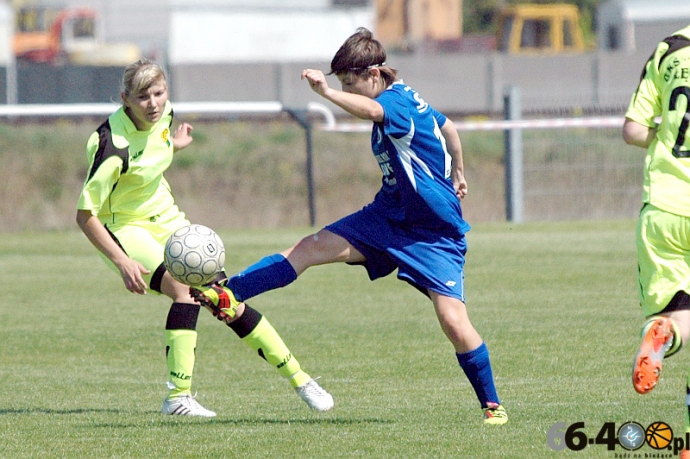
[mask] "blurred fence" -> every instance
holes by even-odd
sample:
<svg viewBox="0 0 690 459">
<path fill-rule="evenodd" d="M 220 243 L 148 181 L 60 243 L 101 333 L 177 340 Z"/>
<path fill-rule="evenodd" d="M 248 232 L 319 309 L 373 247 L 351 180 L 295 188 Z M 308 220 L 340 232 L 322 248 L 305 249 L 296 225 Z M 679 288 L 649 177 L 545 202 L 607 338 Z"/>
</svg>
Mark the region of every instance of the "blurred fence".
<svg viewBox="0 0 690 459">
<path fill-rule="evenodd" d="M 565 118 L 537 118 L 507 121 L 479 121 L 455 122 L 463 144 L 466 169 L 469 169 L 471 193 L 489 191 L 494 197 L 494 202 L 472 218 L 482 220 L 510 220 L 508 201 L 511 193 L 506 184 L 510 182 L 505 168 L 507 155 L 505 133 L 512 130 L 520 130 L 522 139 L 520 190 L 521 221 L 636 218 L 641 206 L 643 171 L 645 150 L 624 144 L 621 135 L 623 116 L 593 116 Z M 487 175 L 473 169 L 478 154 L 486 156 L 483 146 L 488 142 L 477 141 L 478 136 L 494 137 L 493 144 L 500 142 L 503 149 L 500 158 L 494 158 L 500 167 Z M 342 132 L 370 132 L 370 123 L 340 123 L 328 130 Z M 481 164 L 487 166 L 491 162 L 482 157 Z"/>
<path fill-rule="evenodd" d="M 576 117 L 554 116 L 550 113 L 530 113 L 529 119 L 509 120 L 460 120 L 455 123 L 462 139 L 470 192 L 462 206 L 469 222 L 508 220 L 504 146 L 506 133 L 518 130 L 522 136 L 522 191 L 523 221 L 636 218 L 640 207 L 645 150 L 626 145 L 621 138 L 622 115 Z M 306 128 L 314 130 L 313 153 L 316 163 L 315 168 L 308 152 L 306 158 L 296 150 L 294 168 L 304 178 L 295 182 L 296 190 L 269 197 L 271 202 L 252 202 L 253 208 L 294 208 L 295 204 L 303 207 L 298 212 L 292 211 L 292 219 L 261 221 L 260 212 L 251 212 L 256 218 L 241 222 L 255 226 L 322 224 L 355 210 L 374 195 L 377 187 L 376 168 L 368 156 L 368 140 L 371 124 L 366 122 L 348 123 L 336 119 L 326 106 L 311 104 L 305 113 L 309 114 Z M 99 116 L 113 111 L 113 104 L 82 105 L 18 106 L 0 106 L 0 121 L 14 122 L 18 119 L 42 120 L 48 126 L 45 120 L 83 116 L 85 110 Z M 192 115 L 204 112 L 220 115 L 223 123 L 233 123 L 237 118 L 224 114 L 223 110 L 247 110 L 252 107 L 262 110 L 262 122 L 273 117 L 276 123 L 285 123 L 285 109 L 278 103 L 260 103 L 255 105 L 178 103 L 175 112 Z M 198 188 L 186 196 L 180 185 L 177 193 L 187 208 L 200 213 L 204 206 L 193 201 Z M 0 152 L 0 167 L 9 174 L 14 174 L 10 157 L 20 158 L 22 152 Z M 61 228 L 73 225 L 73 203 L 67 203 L 68 217 L 57 216 L 50 227 Z M 234 185 L 257 183 L 255 177 L 232 171 Z M 358 159 L 353 165 L 353 150 L 342 136 L 357 138 Z M 343 197 L 355 193 L 358 197 L 350 207 Z M 2 200 L 30 206 L 28 199 L 6 199 Z M 286 161 L 285 154 L 278 151 L 273 154 L 275 161 Z M 6 221 L 5 229 L 13 228 L 9 214 L 0 218 Z M 349 183 L 341 183 L 339 176 L 349 176 Z M 14 193 L 15 189 L 5 188 L 2 194 Z M 256 136 L 266 136 L 260 129 L 256 129 Z M 257 199 L 261 199 L 254 189 L 250 194 Z M 335 162 L 335 156 L 343 156 L 342 162 Z M 339 170 L 343 173 L 337 177 L 332 170 Z M 59 123 L 47 129 L 60 129 Z M 227 222 L 218 221 L 222 228 Z M 302 211 L 309 208 L 310 214 Z"/>
<path fill-rule="evenodd" d="M 558 220 L 597 219 L 635 217 L 639 212 L 641 201 L 644 158 L 645 150 L 625 145 L 621 139 L 620 127 L 605 127 L 599 128 L 570 128 L 529 130 L 524 137 L 524 211 L 526 220 Z"/>
</svg>

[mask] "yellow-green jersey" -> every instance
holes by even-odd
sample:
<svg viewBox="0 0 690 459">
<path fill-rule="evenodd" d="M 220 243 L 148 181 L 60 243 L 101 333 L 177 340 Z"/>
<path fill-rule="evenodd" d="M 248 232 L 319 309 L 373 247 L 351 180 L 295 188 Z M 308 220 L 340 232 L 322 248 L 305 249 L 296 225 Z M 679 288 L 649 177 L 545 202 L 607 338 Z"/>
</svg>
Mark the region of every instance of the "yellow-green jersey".
<svg viewBox="0 0 690 459">
<path fill-rule="evenodd" d="M 163 213 L 174 205 L 174 199 L 170 187 L 163 174 L 171 164 L 173 157 L 173 148 L 170 129 L 173 116 L 171 104 L 167 101 L 161 119 L 147 131 L 139 131 L 122 107 L 110 116 L 90 137 L 87 143 L 87 153 L 89 164 L 88 174 L 78 202 L 77 208 L 81 210 L 90 210 L 104 225 L 113 224 L 120 225 L 131 221 L 151 219 Z"/>
<path fill-rule="evenodd" d="M 643 195 L 643 201 L 666 211 L 685 216 L 690 216 L 690 141 L 687 137 L 690 117 L 690 25 L 662 41 L 646 64 L 638 87 L 632 98 L 625 117 L 648 127 L 657 128 L 656 135 L 649 147 L 645 165 Z M 661 123 L 656 127 L 656 121 L 661 117 Z"/>
</svg>

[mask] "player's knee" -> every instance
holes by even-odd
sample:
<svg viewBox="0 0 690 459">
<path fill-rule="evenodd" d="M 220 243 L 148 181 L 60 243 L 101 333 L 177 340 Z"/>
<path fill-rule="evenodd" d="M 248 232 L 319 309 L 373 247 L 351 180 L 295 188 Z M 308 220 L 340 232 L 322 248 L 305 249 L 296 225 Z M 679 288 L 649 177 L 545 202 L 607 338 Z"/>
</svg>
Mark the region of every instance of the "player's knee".
<svg viewBox="0 0 690 459">
<path fill-rule="evenodd" d="M 246 303 L 242 302 L 238 304 L 237 309 L 235 315 L 232 319 L 227 319 L 226 324 L 232 328 L 232 324 L 233 322 L 237 322 L 241 319 L 245 312 L 245 304 Z"/>
<path fill-rule="evenodd" d="M 245 337 L 254 330 L 263 317 L 262 314 L 243 303 L 241 303 L 241 313 L 238 307 L 238 313 L 233 320 L 228 323 L 228 326 L 241 338 Z"/>
<path fill-rule="evenodd" d="M 200 309 L 199 304 L 189 303 L 178 303 L 176 302 L 171 305 L 166 322 L 166 330 L 175 330 L 180 329 L 195 330 Z"/>
<path fill-rule="evenodd" d="M 155 284 L 152 278 L 151 285 L 152 289 L 167 296 L 176 302 L 185 303 L 195 303 L 189 292 L 189 286 L 183 284 L 176 280 L 165 270 L 159 281 Z"/>
<path fill-rule="evenodd" d="M 314 265 L 319 264 L 324 262 L 328 255 L 328 247 L 317 233 L 303 238 L 291 249 L 287 257 L 286 257 L 298 273 L 302 272 L 307 268 Z"/>
<path fill-rule="evenodd" d="M 292 252 L 310 253 L 314 253 L 323 250 L 323 240 L 320 238 L 318 233 L 312 234 L 301 239 L 293 248 Z"/>
</svg>

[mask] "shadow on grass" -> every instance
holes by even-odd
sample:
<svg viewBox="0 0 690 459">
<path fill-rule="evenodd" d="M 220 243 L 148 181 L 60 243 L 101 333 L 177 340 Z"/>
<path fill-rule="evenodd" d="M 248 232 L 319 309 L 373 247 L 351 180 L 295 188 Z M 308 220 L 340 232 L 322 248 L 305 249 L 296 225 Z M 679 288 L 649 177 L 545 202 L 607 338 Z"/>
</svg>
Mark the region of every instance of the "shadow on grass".
<svg viewBox="0 0 690 459">
<path fill-rule="evenodd" d="M 394 424 L 396 421 L 377 418 L 351 419 L 347 418 L 324 418 L 290 419 L 244 418 L 231 419 L 215 418 L 211 419 L 199 417 L 173 416 L 161 416 L 159 426 L 164 427 L 175 427 L 179 425 L 189 426 L 194 425 L 234 425 L 238 426 L 249 425 L 347 425 L 370 424 Z M 150 412 L 134 412 L 126 410 L 114 409 L 85 408 L 69 409 L 27 408 L 20 408 L 18 409 L 0 409 L 0 415 L 32 415 L 36 414 L 53 415 L 105 414 L 116 414 L 124 416 L 158 414 Z M 108 423 L 92 424 L 88 427 L 99 428 L 122 428 L 139 427 L 140 423 Z M 151 426 L 151 419 L 146 420 L 147 425 Z"/>
<path fill-rule="evenodd" d="M 316 418 L 308 419 L 225 419 L 220 419 L 212 420 L 213 423 L 222 424 L 243 425 L 247 424 L 262 425 L 260 424 L 269 425 L 273 424 L 280 425 L 287 425 L 296 424 L 309 425 L 314 424 L 325 425 L 329 424 L 336 425 L 376 424 L 393 424 L 395 421 L 374 418 L 364 419 L 327 418 L 322 419 Z"/>
<path fill-rule="evenodd" d="M 265 425 L 320 425 L 324 426 L 329 425 L 339 426 L 343 425 L 378 424 L 394 424 L 394 421 L 374 418 L 362 419 L 328 418 L 318 419 L 275 419 L 253 418 L 227 419 L 212 419 L 193 417 L 176 416 L 163 419 L 157 425 L 161 427 L 172 427 L 183 426 L 186 428 L 192 426 L 225 425 L 243 426 L 252 425 L 256 426 Z M 129 428 L 140 427 L 141 425 L 137 423 L 104 423 L 102 424 L 91 424 L 89 428 Z M 150 420 L 147 420 L 147 427 L 151 427 Z"/>
<path fill-rule="evenodd" d="M 101 409 L 89 408 L 67 409 L 28 408 L 24 408 L 22 409 L 0 409 L 0 415 L 11 415 L 34 414 L 59 415 L 86 414 L 84 413 L 103 413 L 116 414 L 123 413 L 123 411 L 116 409 Z"/>
</svg>

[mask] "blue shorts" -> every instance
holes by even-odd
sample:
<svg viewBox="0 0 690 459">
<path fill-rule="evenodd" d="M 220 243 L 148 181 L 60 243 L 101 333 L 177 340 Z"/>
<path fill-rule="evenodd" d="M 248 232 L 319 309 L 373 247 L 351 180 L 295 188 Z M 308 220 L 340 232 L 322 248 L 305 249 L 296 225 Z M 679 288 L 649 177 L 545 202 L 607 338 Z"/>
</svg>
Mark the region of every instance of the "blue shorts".
<svg viewBox="0 0 690 459">
<path fill-rule="evenodd" d="M 428 228 L 404 227 L 388 220 L 368 206 L 361 210 L 326 226 L 326 230 L 343 237 L 367 259 L 362 265 L 366 268 L 371 281 L 386 276 L 398 268 L 397 277 L 408 282 L 425 293 L 430 290 L 441 295 L 459 299 L 464 302 L 464 267 L 467 245 L 465 236 L 460 233 L 456 236 L 442 235 Z"/>
</svg>

